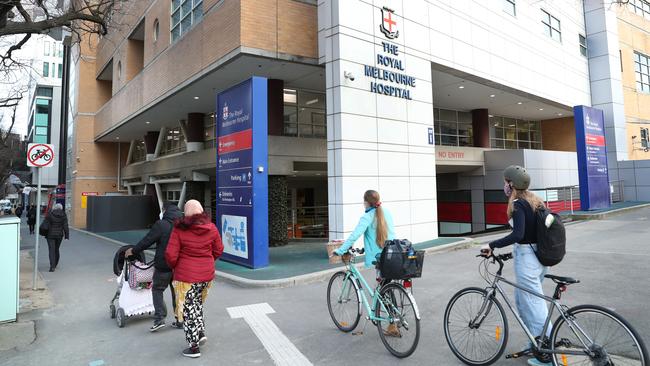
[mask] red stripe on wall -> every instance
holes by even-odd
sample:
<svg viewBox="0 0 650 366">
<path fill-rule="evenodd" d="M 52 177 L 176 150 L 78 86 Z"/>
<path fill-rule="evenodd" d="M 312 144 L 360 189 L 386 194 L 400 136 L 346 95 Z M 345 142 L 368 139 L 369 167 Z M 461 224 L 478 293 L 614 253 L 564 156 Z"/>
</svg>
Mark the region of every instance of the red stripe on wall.
<svg viewBox="0 0 650 366">
<path fill-rule="evenodd" d="M 461 202 L 438 202 L 438 220 L 442 222 L 454 222 L 471 223 L 472 221 L 471 203 Z"/>
<path fill-rule="evenodd" d="M 508 203 L 485 203 L 485 223 L 495 225 L 504 225 L 508 223 L 507 212 Z"/>
</svg>

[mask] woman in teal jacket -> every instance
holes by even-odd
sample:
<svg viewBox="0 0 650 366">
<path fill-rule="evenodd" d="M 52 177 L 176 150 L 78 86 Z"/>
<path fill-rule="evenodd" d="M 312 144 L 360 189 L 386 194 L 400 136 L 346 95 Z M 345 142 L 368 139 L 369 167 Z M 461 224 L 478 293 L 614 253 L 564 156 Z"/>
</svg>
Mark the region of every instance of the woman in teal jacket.
<svg viewBox="0 0 650 366">
<path fill-rule="evenodd" d="M 373 266 L 373 261 L 376 261 L 383 248 L 385 241 L 395 239 L 393 220 L 391 214 L 386 209 L 382 208 L 379 193 L 373 190 L 367 190 L 364 195 L 364 202 L 365 212 L 354 230 L 340 248 L 335 251 L 336 255 L 344 255 L 363 233 L 364 238 L 365 260 L 365 266 L 368 268 Z"/>
</svg>

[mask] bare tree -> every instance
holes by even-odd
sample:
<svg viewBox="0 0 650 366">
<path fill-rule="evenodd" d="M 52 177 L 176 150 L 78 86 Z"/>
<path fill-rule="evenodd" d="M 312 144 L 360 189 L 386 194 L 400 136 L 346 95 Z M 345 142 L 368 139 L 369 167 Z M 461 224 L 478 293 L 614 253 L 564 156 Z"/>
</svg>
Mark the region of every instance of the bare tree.
<svg viewBox="0 0 650 366">
<path fill-rule="evenodd" d="M 33 34 L 42 34 L 54 29 L 65 28 L 77 36 L 77 40 L 81 39 L 84 34 L 94 34 L 105 35 L 111 22 L 114 12 L 124 5 L 125 0 L 0 0 L 0 39 L 11 36 L 17 36 L 0 55 L 1 67 L 8 67 L 16 62 L 13 57 L 14 52 L 23 47 Z"/>
<path fill-rule="evenodd" d="M 16 122 L 16 112 L 17 106 L 13 106 L 9 126 L 5 128 L 0 127 L 0 184 L 4 183 L 12 172 L 17 171 L 22 171 L 27 170 L 23 148 L 24 147 L 19 136 L 18 136 L 12 132 Z"/>
</svg>

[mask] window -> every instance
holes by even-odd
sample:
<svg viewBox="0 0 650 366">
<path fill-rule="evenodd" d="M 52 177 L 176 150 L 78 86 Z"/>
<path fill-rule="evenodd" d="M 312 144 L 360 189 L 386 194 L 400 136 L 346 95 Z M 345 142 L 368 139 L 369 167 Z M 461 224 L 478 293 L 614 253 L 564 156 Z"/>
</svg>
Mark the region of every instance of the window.
<svg viewBox="0 0 650 366">
<path fill-rule="evenodd" d="M 326 136 L 325 94 L 323 93 L 292 89 L 284 89 L 284 135 L 288 136 L 309 137 L 314 137 L 321 138 Z"/>
<path fill-rule="evenodd" d="M 516 16 L 516 0 L 502 0 L 503 2 L 503 10 L 507 13 L 513 16 Z"/>
<path fill-rule="evenodd" d="M 53 92 L 52 88 L 42 87 L 37 87 L 36 91 L 36 95 L 38 96 L 51 97 L 53 96 Z"/>
<path fill-rule="evenodd" d="M 47 62 L 43 62 L 43 77 L 49 77 L 49 63 Z"/>
<path fill-rule="evenodd" d="M 646 93 L 650 93 L 650 72 L 649 70 L 650 60 L 649 56 L 640 53 L 635 51 L 634 54 L 635 65 L 636 83 L 637 91 Z"/>
<path fill-rule="evenodd" d="M 165 201 L 176 202 L 180 200 L 180 194 L 181 192 L 177 190 L 172 190 L 174 191 L 169 190 L 171 191 L 165 191 Z"/>
<path fill-rule="evenodd" d="M 59 43 L 58 46 L 58 55 L 59 57 L 63 57 L 63 44 Z"/>
<path fill-rule="evenodd" d="M 118 80 L 121 80 L 122 74 L 122 68 L 121 61 L 118 61 L 117 68 L 117 72 Z"/>
<path fill-rule="evenodd" d="M 172 154 L 185 151 L 186 149 L 180 126 L 179 128 L 168 129 L 164 141 L 163 150 L 162 148 L 161 154 L 164 155 Z"/>
<path fill-rule="evenodd" d="M 490 137 L 491 147 L 495 148 L 516 149 L 542 149 L 541 138 L 541 126 L 539 121 L 530 121 L 504 117 L 494 116 L 489 118 L 490 128 Z"/>
<path fill-rule="evenodd" d="M 134 148 L 132 153 L 131 162 L 129 163 L 134 163 L 138 162 L 143 161 L 146 159 L 146 153 L 145 144 L 143 140 L 136 140 L 134 143 Z"/>
<path fill-rule="evenodd" d="M 154 22 L 153 29 L 153 39 L 155 43 L 158 39 L 159 33 L 159 22 L 157 18 Z"/>
<path fill-rule="evenodd" d="M 647 128 L 640 128 L 641 143 L 641 147 L 646 148 L 650 147 L 650 143 L 649 142 L 650 138 L 649 129 Z"/>
<path fill-rule="evenodd" d="M 58 64 L 58 78 L 62 78 L 63 74 L 63 66 L 62 64 Z"/>
<path fill-rule="evenodd" d="M 650 18 L 650 3 L 646 0 L 629 0 L 628 4 L 631 6 L 633 11 L 637 14 L 646 18 Z"/>
<path fill-rule="evenodd" d="M 434 118 L 435 144 L 446 146 L 473 146 L 473 138 L 472 117 L 470 112 L 434 108 Z"/>
<path fill-rule="evenodd" d="M 172 0 L 171 9 L 171 28 L 172 42 L 177 40 L 186 33 L 203 18 L 203 0 Z"/>
<path fill-rule="evenodd" d="M 50 54 L 50 43 L 49 41 L 45 41 L 44 44 L 44 56 L 49 56 Z"/>
<path fill-rule="evenodd" d="M 542 18 L 543 30 L 545 34 L 556 41 L 561 42 L 561 32 L 560 21 L 549 13 L 542 9 Z"/>
<path fill-rule="evenodd" d="M 583 56 L 587 57 L 587 49 L 586 38 L 584 35 L 580 34 L 579 35 L 579 40 L 580 54 Z"/>
</svg>

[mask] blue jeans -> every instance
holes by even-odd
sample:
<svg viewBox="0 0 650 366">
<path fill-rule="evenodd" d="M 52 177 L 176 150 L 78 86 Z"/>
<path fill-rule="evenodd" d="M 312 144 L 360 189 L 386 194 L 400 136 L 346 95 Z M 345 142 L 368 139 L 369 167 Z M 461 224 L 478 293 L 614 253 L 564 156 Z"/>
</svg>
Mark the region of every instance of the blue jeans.
<svg viewBox="0 0 650 366">
<path fill-rule="evenodd" d="M 514 268 L 515 272 L 516 283 L 521 286 L 536 293 L 543 294 L 542 282 L 548 270 L 548 267 L 543 266 L 538 260 L 533 249 L 537 245 L 521 244 L 515 244 L 513 252 L 515 260 Z M 525 325 L 535 337 L 541 335 L 548 314 L 548 310 L 546 301 L 519 289 L 515 289 L 515 299 L 517 310 Z M 546 335 L 550 335 L 550 326 Z"/>
</svg>

